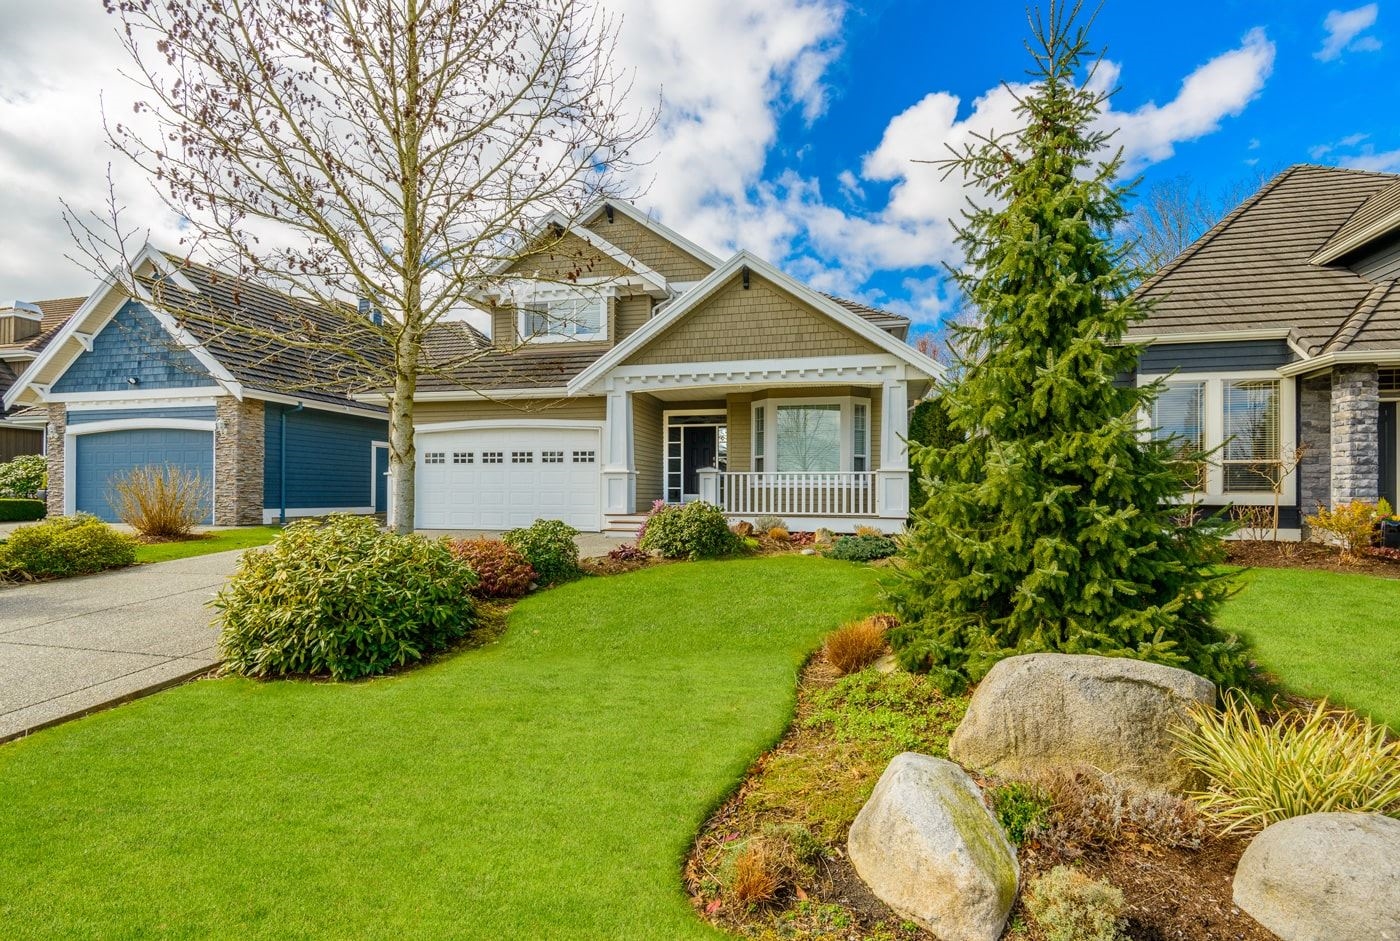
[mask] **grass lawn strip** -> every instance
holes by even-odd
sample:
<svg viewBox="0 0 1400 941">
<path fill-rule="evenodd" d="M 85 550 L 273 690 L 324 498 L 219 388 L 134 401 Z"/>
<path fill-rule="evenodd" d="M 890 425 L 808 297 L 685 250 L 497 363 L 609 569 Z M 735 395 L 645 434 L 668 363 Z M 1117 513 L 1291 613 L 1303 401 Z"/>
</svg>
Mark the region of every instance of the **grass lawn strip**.
<svg viewBox="0 0 1400 941">
<path fill-rule="evenodd" d="M 790 557 L 662 566 L 623 576 L 584 580 L 525 599 L 513 611 L 503 640 L 392 678 L 352 684 L 201 681 L 0 747 L 0 886 L 0 921 L 11 938 L 701 938 L 718 936 L 692 914 L 678 874 L 696 829 L 760 753 L 778 740 L 792 713 L 796 671 L 824 632 L 873 608 L 875 571 L 835 561 Z"/>
<path fill-rule="evenodd" d="M 221 552 L 262 546 L 270 543 L 280 530 L 278 526 L 252 526 L 210 531 L 202 537 L 188 540 L 140 544 L 136 550 L 136 562 L 141 563 L 151 563 L 168 561 Z"/>
<path fill-rule="evenodd" d="M 1220 627 L 1243 636 L 1253 645 L 1260 663 L 1292 692 L 1348 706 L 1400 731 L 1400 683 L 1396 682 L 1396 664 L 1400 662 L 1400 633 L 1394 629 L 1400 614 L 1400 581 L 1372 576 L 1292 569 L 1258 568 L 1243 573 L 1244 588 L 1222 608 Z"/>
</svg>

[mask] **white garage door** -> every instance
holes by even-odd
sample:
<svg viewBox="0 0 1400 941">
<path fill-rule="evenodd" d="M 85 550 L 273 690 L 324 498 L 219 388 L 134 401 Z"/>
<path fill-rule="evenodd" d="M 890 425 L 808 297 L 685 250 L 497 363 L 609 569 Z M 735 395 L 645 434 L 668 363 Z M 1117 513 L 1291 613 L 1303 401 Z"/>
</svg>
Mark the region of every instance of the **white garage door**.
<svg viewBox="0 0 1400 941">
<path fill-rule="evenodd" d="M 593 429 L 544 428 L 480 430 L 422 433 L 418 434 L 418 528 L 499 530 L 525 526 L 538 519 L 560 519 L 585 532 L 600 529 L 599 432 Z"/>
</svg>

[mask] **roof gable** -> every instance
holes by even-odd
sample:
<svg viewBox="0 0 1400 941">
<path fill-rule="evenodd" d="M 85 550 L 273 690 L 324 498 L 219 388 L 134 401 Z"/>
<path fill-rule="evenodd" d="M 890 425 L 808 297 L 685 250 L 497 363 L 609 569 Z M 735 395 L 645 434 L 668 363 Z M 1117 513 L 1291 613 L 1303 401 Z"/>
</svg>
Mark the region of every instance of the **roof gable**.
<svg viewBox="0 0 1400 941">
<path fill-rule="evenodd" d="M 207 367 L 186 349 L 177 344 L 165 329 L 141 302 L 129 299 L 91 338 L 89 346 L 67 365 L 52 384 L 52 391 L 60 393 L 120 392 L 139 390 L 184 388 L 216 385 Z"/>
<path fill-rule="evenodd" d="M 675 238 L 663 233 L 662 227 L 650 221 L 639 221 L 633 214 L 622 211 L 619 205 L 609 203 L 585 218 L 584 227 L 658 273 L 669 281 L 692 282 L 701 280 L 717 267 L 717 259 L 696 254 L 697 246 L 685 247 Z"/>
<path fill-rule="evenodd" d="M 1336 232 L 1310 260 L 1315 264 L 1327 264 L 1340 259 L 1400 229 L 1400 179 L 1372 195 Z"/>
</svg>

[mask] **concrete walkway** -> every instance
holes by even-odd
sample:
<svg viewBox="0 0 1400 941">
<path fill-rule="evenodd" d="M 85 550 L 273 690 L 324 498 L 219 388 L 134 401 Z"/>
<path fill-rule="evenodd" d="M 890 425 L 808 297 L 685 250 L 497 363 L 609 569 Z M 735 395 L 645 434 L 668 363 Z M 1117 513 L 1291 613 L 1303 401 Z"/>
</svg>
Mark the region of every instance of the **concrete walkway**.
<svg viewBox="0 0 1400 941">
<path fill-rule="evenodd" d="M 213 667 L 217 662 L 212 611 L 204 605 L 232 572 L 242 551 L 231 551 L 72 579 L 0 588 L 0 741 L 172 685 Z"/>
</svg>

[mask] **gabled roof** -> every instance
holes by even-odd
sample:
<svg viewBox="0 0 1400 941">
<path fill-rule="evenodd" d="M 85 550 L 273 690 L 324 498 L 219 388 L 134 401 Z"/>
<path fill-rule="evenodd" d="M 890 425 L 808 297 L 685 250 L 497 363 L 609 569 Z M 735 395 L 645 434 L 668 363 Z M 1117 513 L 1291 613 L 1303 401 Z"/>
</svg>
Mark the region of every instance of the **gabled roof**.
<svg viewBox="0 0 1400 941">
<path fill-rule="evenodd" d="M 1137 289 L 1138 294 L 1155 302 L 1147 320 L 1133 328 L 1129 337 L 1171 342 L 1174 337 L 1268 333 L 1283 337 L 1308 358 L 1337 351 L 1336 343 L 1344 343 L 1347 349 L 1384 349 L 1393 335 L 1400 341 L 1400 298 L 1350 269 L 1337 264 L 1317 264 L 1314 257 L 1367 206 L 1379 206 L 1372 199 L 1396 186 L 1398 175 L 1299 164 L 1282 172 Z"/>
<path fill-rule="evenodd" d="M 1400 228 L 1400 179 L 1371 196 L 1310 260 L 1315 264 L 1325 264 L 1338 260 L 1395 231 Z"/>
<path fill-rule="evenodd" d="M 672 229 L 625 200 L 613 199 L 602 199 L 581 214 L 580 219 L 587 221 L 596 217 L 610 208 L 625 215 L 631 220 L 653 232 L 713 268 L 723 263 L 723 259 Z M 596 231 L 589 227 L 590 232 Z"/>
<path fill-rule="evenodd" d="M 745 251 L 737 253 L 698 284 L 574 377 L 569 383 L 569 393 L 576 394 L 588 389 L 603 378 L 609 371 L 622 363 L 693 310 L 747 268 L 778 286 L 872 344 L 892 354 L 926 375 L 937 378 L 943 374 L 944 367 L 853 311 L 791 277 L 767 262 Z"/>
</svg>

